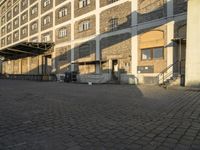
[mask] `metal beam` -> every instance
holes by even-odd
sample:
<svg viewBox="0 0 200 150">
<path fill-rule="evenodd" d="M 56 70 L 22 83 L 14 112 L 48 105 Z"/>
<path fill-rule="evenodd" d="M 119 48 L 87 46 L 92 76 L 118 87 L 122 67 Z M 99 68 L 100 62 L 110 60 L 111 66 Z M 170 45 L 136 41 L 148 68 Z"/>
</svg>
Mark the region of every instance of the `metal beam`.
<svg viewBox="0 0 200 150">
<path fill-rule="evenodd" d="M 37 55 L 34 53 L 29 52 L 16 49 L 11 48 L 7 48 L 8 51 L 11 51 L 23 53 L 34 55 Z"/>
<path fill-rule="evenodd" d="M 13 55 L 13 53 L 2 51 L 0 51 L 1 54 Z"/>
<path fill-rule="evenodd" d="M 47 49 L 41 48 L 39 46 L 35 47 L 29 44 L 28 45 L 21 43 L 19 44 L 28 48 L 38 49 L 44 51 Z"/>
</svg>

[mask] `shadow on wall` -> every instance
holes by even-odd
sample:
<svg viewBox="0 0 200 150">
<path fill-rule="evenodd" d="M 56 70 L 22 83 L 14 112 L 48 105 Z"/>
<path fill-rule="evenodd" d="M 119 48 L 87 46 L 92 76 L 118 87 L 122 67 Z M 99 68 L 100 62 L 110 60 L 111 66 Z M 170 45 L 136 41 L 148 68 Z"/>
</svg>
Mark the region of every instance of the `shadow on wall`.
<svg viewBox="0 0 200 150">
<path fill-rule="evenodd" d="M 121 48 L 120 44 L 126 43 L 124 44 L 131 43 L 131 38 L 137 35 L 141 35 L 148 32 L 153 30 L 167 23 L 167 18 L 165 23 L 143 30 L 141 30 L 136 33 L 131 35 L 130 32 L 120 34 L 118 33 L 115 35 L 108 35 L 116 32 L 114 31 L 119 31 L 125 29 L 131 29 L 131 15 L 138 15 L 138 22 L 141 23 L 157 19 L 164 18 L 167 16 L 167 11 L 166 13 L 168 3 L 170 3 L 173 1 L 169 1 L 161 6 L 157 7 L 158 0 L 151 4 L 151 8 L 148 6 L 145 7 L 144 0 L 142 0 L 138 3 L 141 3 L 141 7 L 138 12 L 134 12 L 124 17 L 126 21 L 118 24 L 115 28 L 115 19 L 112 15 L 109 21 L 110 25 L 106 28 L 108 30 L 93 38 L 88 41 L 79 44 L 73 49 L 68 48 L 61 54 L 57 55 L 59 52 L 59 50 L 54 50 L 56 51 L 56 55 L 55 59 L 57 71 L 53 73 L 59 74 L 71 69 L 71 54 L 73 50 L 75 55 L 74 60 L 74 67 L 77 72 L 85 74 L 95 74 L 96 72 L 95 68 L 96 64 L 100 65 L 102 73 L 108 73 L 112 74 L 113 70 L 108 67 L 109 63 L 109 59 L 112 60 L 120 60 L 125 61 L 124 65 L 131 68 L 131 47 Z M 96 41 L 99 37 L 101 39 L 100 44 L 100 54 L 101 54 L 100 58 L 96 62 Z M 119 73 L 127 74 L 131 72 L 131 71 L 119 65 Z M 38 71 L 41 66 L 32 69 L 26 74 L 30 74 Z M 166 46 L 173 46 L 173 43 Z M 45 67 L 49 68 L 50 66 L 46 65 Z M 44 64 L 43 63 L 42 68 L 44 68 Z M 49 72 L 45 73 L 49 75 Z M 152 6 L 155 5 L 155 8 Z M 107 38 L 106 33 L 108 36 Z"/>
</svg>

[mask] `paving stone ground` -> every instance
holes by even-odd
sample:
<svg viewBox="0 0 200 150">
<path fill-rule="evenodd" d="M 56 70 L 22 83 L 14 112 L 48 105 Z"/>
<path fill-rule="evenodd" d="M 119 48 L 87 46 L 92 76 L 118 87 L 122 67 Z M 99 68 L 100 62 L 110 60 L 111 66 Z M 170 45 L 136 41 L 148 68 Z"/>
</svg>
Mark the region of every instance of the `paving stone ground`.
<svg viewBox="0 0 200 150">
<path fill-rule="evenodd" d="M 139 149 L 148 150 L 169 150 L 173 149 L 178 150 L 185 150 L 189 149 L 196 150 L 200 150 L 200 92 L 187 90 L 167 90 L 153 86 L 113 85 L 97 85 L 71 84 L 51 82 L 40 82 L 5 80 L 0 80 L 0 150 L 135 150 Z"/>
</svg>

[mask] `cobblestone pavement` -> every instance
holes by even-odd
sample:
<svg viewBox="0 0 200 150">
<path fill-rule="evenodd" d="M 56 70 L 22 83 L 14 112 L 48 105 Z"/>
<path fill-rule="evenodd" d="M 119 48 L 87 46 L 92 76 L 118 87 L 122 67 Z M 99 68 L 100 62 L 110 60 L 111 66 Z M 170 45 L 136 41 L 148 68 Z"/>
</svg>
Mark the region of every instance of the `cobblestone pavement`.
<svg viewBox="0 0 200 150">
<path fill-rule="evenodd" d="M 182 90 L 165 90 L 159 87 L 145 86 L 115 85 L 96 85 L 72 84 L 45 82 L 17 81 L 4 80 L 0 80 L 0 150 L 134 150 L 140 149 L 149 150 L 153 149 L 164 150 L 172 149 L 181 150 L 189 149 L 200 150 L 200 92 L 196 91 Z"/>
</svg>

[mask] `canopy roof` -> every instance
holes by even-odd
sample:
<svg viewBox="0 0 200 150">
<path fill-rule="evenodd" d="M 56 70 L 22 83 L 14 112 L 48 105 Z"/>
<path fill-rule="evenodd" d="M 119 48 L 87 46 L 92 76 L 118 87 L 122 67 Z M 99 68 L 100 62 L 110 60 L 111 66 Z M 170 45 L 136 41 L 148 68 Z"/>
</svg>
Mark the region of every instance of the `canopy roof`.
<svg viewBox="0 0 200 150">
<path fill-rule="evenodd" d="M 42 54 L 46 52 L 54 46 L 54 43 L 35 42 L 23 42 L 16 44 L 9 47 L 7 47 L 3 49 L 0 50 L 0 56 L 5 58 L 5 60 L 11 60 L 18 59 L 26 57 L 36 56 Z"/>
</svg>

